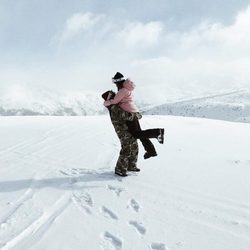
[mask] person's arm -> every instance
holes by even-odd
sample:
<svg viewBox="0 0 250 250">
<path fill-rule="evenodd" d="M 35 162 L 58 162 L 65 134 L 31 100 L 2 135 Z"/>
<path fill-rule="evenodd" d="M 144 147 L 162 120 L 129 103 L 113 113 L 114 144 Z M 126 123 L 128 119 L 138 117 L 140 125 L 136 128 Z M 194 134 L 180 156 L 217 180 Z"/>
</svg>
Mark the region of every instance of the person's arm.
<svg viewBox="0 0 250 250">
<path fill-rule="evenodd" d="M 133 113 L 127 112 L 123 110 L 119 107 L 117 105 L 113 105 L 111 108 L 112 115 L 116 117 L 118 120 L 123 121 L 133 121 L 137 119 L 141 119 L 141 117 L 142 117 L 140 113 Z"/>
<path fill-rule="evenodd" d="M 106 107 L 114 104 L 118 104 L 125 96 L 127 92 L 126 89 L 121 89 L 121 91 L 120 89 L 116 95 L 115 95 L 114 99 L 111 99 L 104 102 L 104 106 L 106 106 Z"/>
</svg>

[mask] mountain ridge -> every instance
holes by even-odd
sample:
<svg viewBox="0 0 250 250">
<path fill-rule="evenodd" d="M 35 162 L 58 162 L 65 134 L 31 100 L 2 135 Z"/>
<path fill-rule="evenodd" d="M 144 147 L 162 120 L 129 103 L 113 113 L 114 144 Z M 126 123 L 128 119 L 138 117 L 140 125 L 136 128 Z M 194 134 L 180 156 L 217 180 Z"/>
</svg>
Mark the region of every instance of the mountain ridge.
<svg viewBox="0 0 250 250">
<path fill-rule="evenodd" d="M 0 96 L 0 116 L 75 116 L 98 115 L 107 114 L 107 111 L 103 105 L 103 101 L 99 93 L 93 92 L 63 92 L 41 89 L 37 89 L 36 91 L 18 87 L 6 92 Z M 139 108 L 144 115 L 170 115 L 190 117 L 202 117 L 206 118 L 224 120 L 242 122 L 250 122 L 250 92 L 245 90 L 233 90 L 222 93 L 216 93 L 208 95 L 192 96 L 185 97 L 175 101 L 172 97 L 170 102 L 166 102 L 158 105 L 141 101 L 136 103 Z"/>
<path fill-rule="evenodd" d="M 154 107 L 144 111 L 143 113 L 149 115 L 170 115 L 190 117 L 195 117 L 215 119 L 231 121 L 246 122 L 250 122 L 250 92 L 242 90 L 238 91 L 234 91 L 226 93 L 200 97 L 194 98 L 173 102 L 167 103 L 160 105 Z"/>
</svg>

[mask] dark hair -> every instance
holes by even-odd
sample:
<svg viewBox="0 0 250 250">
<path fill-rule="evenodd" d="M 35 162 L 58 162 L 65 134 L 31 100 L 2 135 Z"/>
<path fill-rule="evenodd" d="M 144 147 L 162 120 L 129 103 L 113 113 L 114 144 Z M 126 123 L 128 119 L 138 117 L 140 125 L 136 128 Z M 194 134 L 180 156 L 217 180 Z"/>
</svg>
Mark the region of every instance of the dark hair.
<svg viewBox="0 0 250 250">
<path fill-rule="evenodd" d="M 118 91 L 122 88 L 123 88 L 123 83 L 126 81 L 124 80 L 120 82 L 117 82 L 116 84 Z"/>
<path fill-rule="evenodd" d="M 102 94 L 102 98 L 106 101 L 106 100 L 114 99 L 115 94 L 116 93 L 111 90 L 107 91 L 106 92 Z M 109 99 L 108 98 L 109 96 Z"/>
</svg>

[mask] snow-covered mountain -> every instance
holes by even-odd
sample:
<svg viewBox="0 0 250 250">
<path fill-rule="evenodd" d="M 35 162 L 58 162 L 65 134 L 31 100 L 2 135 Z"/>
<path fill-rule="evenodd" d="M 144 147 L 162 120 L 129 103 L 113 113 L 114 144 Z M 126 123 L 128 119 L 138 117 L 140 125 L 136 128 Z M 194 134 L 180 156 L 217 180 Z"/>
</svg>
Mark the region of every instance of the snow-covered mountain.
<svg viewBox="0 0 250 250">
<path fill-rule="evenodd" d="M 145 114 L 158 115 L 171 115 L 191 117 L 202 117 L 214 119 L 226 120 L 231 121 L 250 122 L 250 92 L 244 91 L 234 91 L 232 92 L 226 93 L 208 96 L 204 96 L 196 98 L 188 98 L 184 100 L 171 102 L 154 107 L 144 111 Z"/>
<path fill-rule="evenodd" d="M 13 86 L 3 92 L 0 96 L 0 115 L 5 116 L 9 116 L 16 115 L 20 116 L 35 115 L 42 115 L 65 116 L 90 115 L 102 114 L 106 111 L 102 104 L 102 101 L 99 94 L 94 92 L 82 92 L 62 91 L 58 91 L 47 89 L 31 89 L 18 86 Z"/>
<path fill-rule="evenodd" d="M 45 89 L 31 89 L 18 86 L 13 86 L 0 94 L 0 116 L 9 116 L 16 115 L 20 116 L 33 115 L 70 116 L 98 115 L 106 113 L 108 112 L 103 106 L 103 101 L 99 93 L 93 92 L 87 92 L 57 91 Z M 233 91 L 224 93 L 196 96 L 188 96 L 186 95 L 180 99 L 174 96 L 169 96 L 170 102 L 165 102 L 160 105 L 155 105 L 141 100 L 137 100 L 137 105 L 144 114 L 157 115 L 170 115 L 194 117 L 201 117 L 233 121 L 250 122 L 250 92 L 242 90 L 240 91 Z"/>
</svg>

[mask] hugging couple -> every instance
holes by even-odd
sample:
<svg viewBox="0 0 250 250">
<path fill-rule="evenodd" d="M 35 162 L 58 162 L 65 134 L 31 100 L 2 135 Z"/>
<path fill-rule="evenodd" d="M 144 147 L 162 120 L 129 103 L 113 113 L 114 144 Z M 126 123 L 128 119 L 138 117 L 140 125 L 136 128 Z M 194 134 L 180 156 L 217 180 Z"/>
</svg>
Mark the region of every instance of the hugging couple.
<svg viewBox="0 0 250 250">
<path fill-rule="evenodd" d="M 164 143 L 164 128 L 159 128 L 143 130 L 141 129 L 139 121 L 142 117 L 140 113 L 133 100 L 132 93 L 135 87 L 134 83 L 130 79 L 126 78 L 118 71 L 112 79 L 112 82 L 116 85 L 117 89 L 117 93 L 110 91 L 105 92 L 102 96 L 104 100 L 104 106 L 108 108 L 111 120 L 113 125 L 121 144 L 121 148 L 120 153 L 115 169 L 115 174 L 123 177 L 127 176 L 127 172 L 130 171 L 138 172 L 141 170 L 137 167 L 138 151 L 138 147 L 137 138 L 141 141 L 143 146 L 145 150 L 144 159 L 147 159 L 151 157 L 157 156 L 155 148 L 153 144 L 150 140 L 152 138 L 156 138 L 160 144 Z"/>
</svg>

